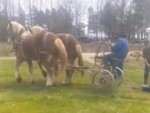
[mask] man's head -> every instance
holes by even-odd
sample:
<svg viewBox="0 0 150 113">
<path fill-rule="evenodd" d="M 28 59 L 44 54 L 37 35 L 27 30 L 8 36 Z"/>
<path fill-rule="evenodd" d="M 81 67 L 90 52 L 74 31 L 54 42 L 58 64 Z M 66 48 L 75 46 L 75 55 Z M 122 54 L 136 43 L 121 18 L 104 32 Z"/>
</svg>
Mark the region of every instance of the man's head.
<svg viewBox="0 0 150 113">
<path fill-rule="evenodd" d="M 119 34 L 118 33 L 115 37 L 114 35 L 114 40 L 118 40 L 120 38 L 127 38 L 129 36 L 123 32 Z"/>
<path fill-rule="evenodd" d="M 123 32 L 121 34 L 120 32 L 119 38 L 127 38 L 128 35 Z"/>
</svg>

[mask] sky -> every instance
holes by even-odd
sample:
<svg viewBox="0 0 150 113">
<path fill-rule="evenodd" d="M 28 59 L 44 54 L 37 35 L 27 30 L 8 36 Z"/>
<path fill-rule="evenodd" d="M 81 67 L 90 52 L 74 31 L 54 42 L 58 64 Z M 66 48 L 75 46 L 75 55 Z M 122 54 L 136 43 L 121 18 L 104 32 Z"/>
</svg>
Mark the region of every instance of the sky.
<svg viewBox="0 0 150 113">
<path fill-rule="evenodd" d="M 57 7 L 57 4 L 55 3 L 62 4 L 62 0 L 42 0 L 43 1 L 42 4 L 41 3 L 40 5 L 36 3 L 40 3 L 41 0 L 34 0 L 30 0 L 32 5 L 36 6 L 40 11 L 40 6 L 44 12 L 46 9 L 51 9 L 51 7 Z M 97 0 L 75 0 L 77 1 L 81 1 L 84 5 L 83 12 L 81 20 L 83 22 L 86 24 L 87 23 L 87 19 L 88 7 L 91 7 L 96 8 L 95 5 Z M 20 1 L 20 4 L 22 7 L 26 12 L 27 13 L 29 13 L 28 9 L 29 10 L 28 4 L 29 6 L 29 0 L 10 0 L 15 2 L 14 3 L 13 5 L 17 6 L 16 7 L 14 12 L 16 13 L 14 14 L 18 14 L 18 5 Z M 100 0 L 100 2 L 104 1 L 106 0 Z M 53 3 L 53 6 L 50 4 Z M 1 10 L 1 6 L 0 4 L 0 8 Z"/>
<path fill-rule="evenodd" d="M 82 12 L 81 19 L 80 21 L 86 25 L 88 24 L 88 7 L 93 7 L 96 11 L 97 6 L 96 8 L 97 0 L 73 0 L 75 1 L 79 1 L 84 4 L 81 5 L 84 5 L 83 11 Z M 31 1 L 32 1 L 32 4 L 38 8 L 39 10 L 41 6 L 42 7 L 42 10 L 45 11 L 47 9 L 51 9 L 51 7 L 52 7 L 56 8 L 58 4 L 61 5 L 59 4 L 63 4 L 62 0 L 43 0 L 42 1 L 43 1 L 42 4 L 40 4 L 40 6 L 36 3 L 40 3 L 40 2 L 41 0 L 34 0 L 30 0 Z M 28 9 L 29 9 L 28 5 L 29 5 L 29 0 L 19 0 L 13 0 L 17 7 L 18 5 L 19 3 L 19 1 L 21 2 L 20 3 L 24 10 L 26 10 L 26 13 L 28 13 Z M 107 1 L 105 0 L 99 0 L 99 3 L 102 4 L 104 3 L 101 1 Z M 17 8 L 16 6 L 16 15 L 18 12 L 18 7 Z M 50 4 L 53 3 L 53 6 Z M 85 31 L 87 31 L 87 26 L 86 29 Z"/>
<path fill-rule="evenodd" d="M 41 3 L 39 7 L 37 4 L 39 1 L 39 4 L 41 0 L 30 0 L 32 3 L 34 5 L 39 8 L 40 7 L 42 6 L 43 11 L 44 10 L 48 8 L 49 10 L 51 7 L 51 3 L 53 3 L 53 7 L 56 7 L 57 6 L 56 3 L 57 2 L 61 4 L 62 3 L 61 0 L 42 0 L 43 1 L 42 4 Z M 22 4 L 22 6 L 25 10 L 26 9 L 28 8 L 26 7 L 28 3 L 29 0 L 17 0 L 13 0 L 14 2 L 14 4 L 18 4 L 19 2 L 20 1 L 20 4 Z M 80 1 L 84 1 L 85 5 L 86 3 L 87 5 L 85 9 L 90 6 L 94 7 L 95 3 L 96 5 L 96 0 L 77 0 Z"/>
<path fill-rule="evenodd" d="M 11 4 L 8 4 L 10 7 L 8 10 L 10 11 L 10 15 L 13 11 L 14 13 L 15 11 L 16 16 L 18 14 L 19 4 L 19 2 L 21 6 L 25 11 L 25 13 L 29 13 L 29 1 L 30 1 L 33 6 L 36 6 L 40 11 L 40 7 L 44 12 L 46 9 L 51 9 L 52 7 L 56 8 L 59 3 L 59 5 L 61 4 L 65 4 L 65 3 L 61 1 L 68 1 L 70 0 L 7 0 L 10 1 Z M 81 5 L 84 5 L 84 8 L 82 9 L 83 15 L 88 13 L 88 7 L 93 7 L 94 9 L 98 8 L 96 7 L 97 1 L 99 1 L 100 4 L 104 4 L 102 3 L 106 1 L 106 0 L 72 0 L 74 3 L 74 1 L 78 1 L 81 2 Z M 15 8 L 12 12 L 12 8 L 11 10 L 11 6 L 15 6 Z M 3 8 L 2 4 L 1 4 L 0 5 L 0 10 L 2 10 Z M 2 2 L 1 1 L 3 0 L 0 0 L 0 3 Z M 39 2 L 43 1 L 42 2 L 42 3 Z M 52 3 L 53 5 L 50 4 Z M 41 4 L 38 4 L 39 3 Z"/>
</svg>

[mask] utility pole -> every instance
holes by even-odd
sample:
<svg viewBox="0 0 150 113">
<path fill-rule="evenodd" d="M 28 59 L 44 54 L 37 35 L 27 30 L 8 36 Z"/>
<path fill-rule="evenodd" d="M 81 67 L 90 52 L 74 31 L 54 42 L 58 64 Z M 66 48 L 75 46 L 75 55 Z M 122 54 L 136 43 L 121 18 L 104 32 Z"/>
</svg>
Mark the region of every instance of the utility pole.
<svg viewBox="0 0 150 113">
<path fill-rule="evenodd" d="M 50 7 L 51 6 L 50 8 L 52 11 L 53 7 L 53 0 L 49 0 L 51 1 L 50 5 L 51 3 Z"/>
<path fill-rule="evenodd" d="M 32 26 L 32 15 L 31 10 L 32 12 L 31 4 L 31 0 L 29 0 L 29 15 L 30 19 L 29 17 L 30 21 L 30 25 Z"/>
<path fill-rule="evenodd" d="M 121 3 L 121 7 L 122 5 L 121 10 L 121 15 L 120 22 L 121 20 L 120 27 L 120 33 L 123 32 L 123 24 L 124 12 L 125 4 L 125 0 L 122 0 Z"/>
</svg>

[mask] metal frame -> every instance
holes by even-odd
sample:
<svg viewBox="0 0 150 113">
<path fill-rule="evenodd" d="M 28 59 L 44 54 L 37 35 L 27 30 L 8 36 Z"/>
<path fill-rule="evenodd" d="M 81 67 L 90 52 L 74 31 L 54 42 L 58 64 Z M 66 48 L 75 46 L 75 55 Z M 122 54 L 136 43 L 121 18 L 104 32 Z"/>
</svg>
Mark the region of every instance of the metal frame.
<svg viewBox="0 0 150 113">
<path fill-rule="evenodd" d="M 113 71 L 111 71 L 103 69 L 103 67 L 104 65 L 101 57 L 103 57 L 105 54 L 105 47 L 107 46 L 103 45 L 98 45 L 95 53 L 95 58 L 94 58 L 95 60 L 94 65 L 92 67 L 84 66 L 80 66 L 72 65 L 67 68 L 68 69 L 70 69 L 78 72 L 79 71 L 86 70 L 86 72 L 90 73 L 90 74 L 92 77 L 92 84 L 95 88 L 108 87 L 112 86 L 113 84 L 120 85 L 122 82 L 122 78 L 124 77 L 124 73 L 123 72 L 119 67 L 115 67 L 115 70 Z M 119 70 L 121 72 L 122 76 L 121 78 L 117 79 L 115 79 L 114 75 L 117 70 Z M 98 54 L 102 51 L 102 56 L 100 56 L 99 58 Z"/>
</svg>

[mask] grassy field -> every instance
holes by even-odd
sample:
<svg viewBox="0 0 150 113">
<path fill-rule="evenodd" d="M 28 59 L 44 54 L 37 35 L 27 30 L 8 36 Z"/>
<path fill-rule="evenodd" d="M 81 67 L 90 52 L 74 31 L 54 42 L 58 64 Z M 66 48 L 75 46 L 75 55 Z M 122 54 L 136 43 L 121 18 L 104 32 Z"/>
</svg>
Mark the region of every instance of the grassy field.
<svg viewBox="0 0 150 113">
<path fill-rule="evenodd" d="M 141 87 L 143 83 L 143 67 L 144 67 L 142 62 L 131 61 L 126 63 L 125 72 L 125 76 L 123 84 L 120 86 L 112 88 L 114 89 L 97 90 L 92 87 L 91 82 L 91 78 L 88 74 L 83 77 L 77 74 L 74 78 L 73 85 L 67 86 L 60 85 L 51 87 L 45 87 L 45 80 L 42 76 L 36 64 L 34 66 L 34 72 L 36 79 L 36 84 L 30 84 L 29 81 L 30 77 L 29 77 L 27 65 L 23 64 L 21 67 L 21 71 L 23 79 L 23 82 L 19 84 L 15 82 L 14 71 L 14 60 L 1 60 L 0 63 L 0 113 L 150 113 L 150 93 L 142 92 Z M 64 75 L 60 76 L 58 81 L 60 82 L 64 80 Z"/>
<path fill-rule="evenodd" d="M 8 43 L 0 42 L 0 56 L 12 56 L 13 54 L 13 53 L 9 51 L 12 49 L 12 45 Z"/>
</svg>

